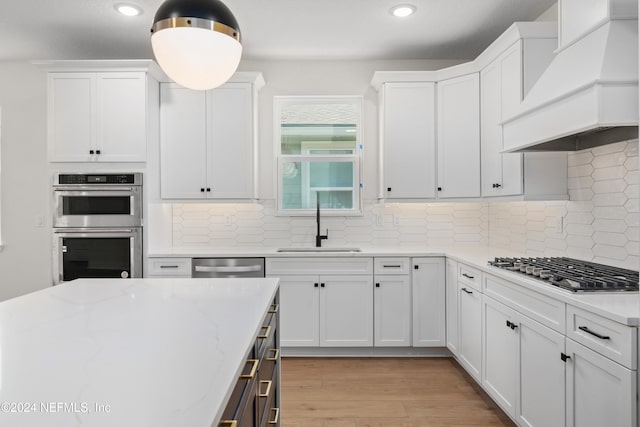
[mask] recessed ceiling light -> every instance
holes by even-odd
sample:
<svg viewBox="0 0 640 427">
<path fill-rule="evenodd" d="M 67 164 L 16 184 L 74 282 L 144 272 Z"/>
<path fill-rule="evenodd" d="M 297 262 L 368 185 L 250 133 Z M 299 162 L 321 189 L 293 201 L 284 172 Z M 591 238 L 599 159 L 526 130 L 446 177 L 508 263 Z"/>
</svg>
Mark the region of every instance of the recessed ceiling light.
<svg viewBox="0 0 640 427">
<path fill-rule="evenodd" d="M 416 10 L 416 6 L 408 4 L 401 4 L 403 5 L 398 5 L 393 7 L 390 11 L 391 14 L 397 17 L 406 17 L 412 15 Z"/>
<path fill-rule="evenodd" d="M 142 11 L 139 7 L 131 4 L 122 3 L 114 4 L 114 8 L 123 15 L 131 17 L 141 15 Z"/>
</svg>

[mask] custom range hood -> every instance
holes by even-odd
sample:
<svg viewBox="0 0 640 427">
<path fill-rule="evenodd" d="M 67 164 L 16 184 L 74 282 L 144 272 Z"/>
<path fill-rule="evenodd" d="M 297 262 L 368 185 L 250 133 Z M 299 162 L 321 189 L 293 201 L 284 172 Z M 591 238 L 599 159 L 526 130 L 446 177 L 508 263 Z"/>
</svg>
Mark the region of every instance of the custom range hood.
<svg viewBox="0 0 640 427">
<path fill-rule="evenodd" d="M 638 137 L 638 0 L 559 0 L 559 47 L 551 63 L 525 97 L 513 116 L 503 118 L 503 130 L 504 152 L 551 151 L 573 151 L 636 138 Z"/>
</svg>

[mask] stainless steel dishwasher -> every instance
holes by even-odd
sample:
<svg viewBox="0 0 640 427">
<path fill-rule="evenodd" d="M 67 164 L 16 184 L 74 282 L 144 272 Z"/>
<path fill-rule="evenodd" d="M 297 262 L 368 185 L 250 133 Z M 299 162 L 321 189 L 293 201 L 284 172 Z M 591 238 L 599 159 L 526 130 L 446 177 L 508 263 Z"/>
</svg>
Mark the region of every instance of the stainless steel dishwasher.
<svg viewBox="0 0 640 427">
<path fill-rule="evenodd" d="M 258 277 L 265 277 L 265 262 L 264 258 L 192 258 L 192 278 L 235 278 Z"/>
</svg>

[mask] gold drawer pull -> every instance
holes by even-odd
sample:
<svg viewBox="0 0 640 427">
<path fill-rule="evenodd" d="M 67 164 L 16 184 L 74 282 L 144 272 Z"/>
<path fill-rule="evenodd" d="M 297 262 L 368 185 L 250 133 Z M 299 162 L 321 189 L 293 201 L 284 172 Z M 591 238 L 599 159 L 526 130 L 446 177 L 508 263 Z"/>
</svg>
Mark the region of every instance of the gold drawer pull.
<svg viewBox="0 0 640 427">
<path fill-rule="evenodd" d="M 271 420 L 267 423 L 273 425 L 275 424 L 278 424 L 280 409 L 281 408 L 273 408 L 270 410 L 275 412 L 273 420 Z"/>
<path fill-rule="evenodd" d="M 280 351 L 279 347 L 274 349 L 267 350 L 270 352 L 273 352 L 273 357 L 267 357 L 266 360 L 274 362 L 278 360 Z"/>
<path fill-rule="evenodd" d="M 223 427 L 236 427 L 238 426 L 238 422 L 235 420 L 223 420 L 225 421 L 221 421 L 220 426 Z"/>
<path fill-rule="evenodd" d="M 268 384 L 264 393 L 260 393 L 259 391 L 259 397 L 264 398 L 268 397 L 270 394 L 271 389 L 272 385 L 272 381 L 268 380 L 269 381 L 260 381 L 260 385 L 264 384 Z"/>
<path fill-rule="evenodd" d="M 267 331 L 263 334 L 265 335 L 258 335 L 257 338 L 260 339 L 268 339 L 270 335 L 271 330 L 271 326 L 263 326 L 262 325 L 261 330 L 265 330 Z"/>
<path fill-rule="evenodd" d="M 240 375 L 240 379 L 252 379 L 254 378 L 258 368 L 259 363 L 259 359 L 249 359 L 245 362 L 248 364 L 248 363 L 252 363 L 253 365 L 249 374 L 245 375 L 245 374 Z"/>
<path fill-rule="evenodd" d="M 271 309 L 267 312 L 270 314 L 277 314 L 279 310 L 279 304 L 272 304 Z"/>
</svg>

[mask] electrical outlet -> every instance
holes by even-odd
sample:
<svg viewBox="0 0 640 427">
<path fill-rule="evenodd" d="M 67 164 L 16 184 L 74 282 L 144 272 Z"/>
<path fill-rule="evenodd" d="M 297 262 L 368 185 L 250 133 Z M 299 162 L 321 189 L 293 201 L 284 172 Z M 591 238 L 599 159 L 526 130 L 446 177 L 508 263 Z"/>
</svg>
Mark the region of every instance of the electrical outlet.
<svg viewBox="0 0 640 427">
<path fill-rule="evenodd" d="M 557 233 L 563 233 L 564 223 L 564 218 L 563 216 L 559 216 L 554 219 L 554 231 Z"/>
</svg>

